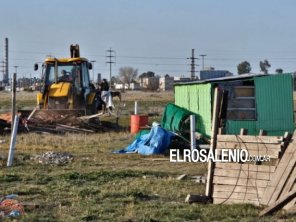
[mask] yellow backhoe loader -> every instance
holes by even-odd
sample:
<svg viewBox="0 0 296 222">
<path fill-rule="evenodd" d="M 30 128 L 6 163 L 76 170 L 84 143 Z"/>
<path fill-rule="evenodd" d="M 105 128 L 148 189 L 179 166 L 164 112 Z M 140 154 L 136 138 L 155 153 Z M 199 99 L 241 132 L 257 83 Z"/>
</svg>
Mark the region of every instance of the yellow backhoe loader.
<svg viewBox="0 0 296 222">
<path fill-rule="evenodd" d="M 54 115 L 51 119 L 57 119 L 61 116 L 70 114 L 76 116 L 91 115 L 96 113 L 96 95 L 94 86 L 90 83 L 89 70 L 92 69 L 92 64 L 85 58 L 80 57 L 79 45 L 70 45 L 70 58 L 54 58 L 52 57 L 46 58 L 42 66 L 42 82 L 43 86 L 41 91 L 37 95 L 37 111 L 34 112 L 34 116 L 40 116 L 40 119 Z M 38 62 L 34 66 L 34 71 L 38 70 Z"/>
</svg>

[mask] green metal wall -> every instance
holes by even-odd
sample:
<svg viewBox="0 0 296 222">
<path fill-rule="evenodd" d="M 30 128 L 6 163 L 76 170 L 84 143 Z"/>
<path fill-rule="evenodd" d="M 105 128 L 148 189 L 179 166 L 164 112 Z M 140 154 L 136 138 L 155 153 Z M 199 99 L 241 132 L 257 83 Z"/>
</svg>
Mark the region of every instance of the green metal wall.
<svg viewBox="0 0 296 222">
<path fill-rule="evenodd" d="M 258 130 L 263 129 L 267 130 L 269 135 L 276 135 L 280 133 L 282 134 L 286 131 L 293 132 L 294 130 L 293 107 L 293 92 L 292 75 L 276 75 L 263 78 L 255 78 L 256 102 L 258 117 L 256 129 Z"/>
<path fill-rule="evenodd" d="M 249 132 L 247 133 L 251 134 L 258 135 L 261 128 L 267 131 L 269 135 L 283 135 L 286 130 L 293 133 L 294 129 L 293 108 L 293 91 L 292 76 L 288 74 L 284 75 L 274 75 L 263 77 L 254 77 L 255 85 L 255 95 L 256 101 L 257 121 L 237 121 L 231 120 L 227 121 L 226 130 L 227 134 L 239 134 L 241 128 L 246 128 Z"/>
<path fill-rule="evenodd" d="M 186 85 L 181 86 L 177 85 L 175 87 L 175 104 L 181 107 L 189 110 L 197 114 L 197 121 L 196 125 L 199 132 L 208 137 L 210 137 L 211 133 L 211 84 L 210 83 L 206 84 Z"/>
</svg>

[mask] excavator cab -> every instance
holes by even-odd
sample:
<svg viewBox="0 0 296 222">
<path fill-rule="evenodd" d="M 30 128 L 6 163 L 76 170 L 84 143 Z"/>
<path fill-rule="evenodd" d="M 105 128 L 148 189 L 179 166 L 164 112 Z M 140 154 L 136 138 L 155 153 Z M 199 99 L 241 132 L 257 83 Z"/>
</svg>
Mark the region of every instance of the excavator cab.
<svg viewBox="0 0 296 222">
<path fill-rule="evenodd" d="M 96 112 L 95 89 L 90 81 L 89 74 L 89 69 L 92 69 L 91 63 L 87 59 L 80 57 L 79 46 L 77 45 L 71 45 L 70 50 L 71 58 L 46 58 L 42 66 L 42 76 L 43 86 L 41 92 L 37 94 L 37 104 L 40 109 L 55 110 L 79 110 L 84 111 L 84 114 L 95 114 Z M 35 64 L 34 69 L 38 70 L 38 64 Z"/>
</svg>

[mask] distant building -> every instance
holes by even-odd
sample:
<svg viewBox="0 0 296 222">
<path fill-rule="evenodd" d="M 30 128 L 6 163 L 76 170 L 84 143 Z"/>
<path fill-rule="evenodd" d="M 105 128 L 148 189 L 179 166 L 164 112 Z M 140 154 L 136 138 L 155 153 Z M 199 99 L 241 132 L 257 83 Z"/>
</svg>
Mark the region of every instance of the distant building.
<svg viewBox="0 0 296 222">
<path fill-rule="evenodd" d="M 230 76 L 234 75 L 233 74 L 226 70 L 215 70 L 212 69 L 208 70 L 201 70 L 200 72 L 200 76 L 199 80 L 213 79 L 218 78 Z"/>
<path fill-rule="evenodd" d="M 141 84 L 137 83 L 133 82 L 135 83 L 130 83 L 129 87 L 128 84 L 125 84 L 125 87 L 124 84 L 120 83 L 115 83 L 114 85 L 114 89 L 118 90 L 122 90 L 124 88 L 126 90 L 130 89 L 131 90 L 138 90 L 140 89 L 140 85 Z"/>
<path fill-rule="evenodd" d="M 140 87 L 144 89 L 152 90 L 156 90 L 160 87 L 159 86 L 160 77 L 158 77 L 154 76 L 154 77 L 141 78 L 140 81 Z"/>
<path fill-rule="evenodd" d="M 170 77 L 166 76 L 168 77 L 161 77 L 159 80 L 159 89 L 162 91 L 173 90 L 174 81 L 174 77 Z"/>
</svg>

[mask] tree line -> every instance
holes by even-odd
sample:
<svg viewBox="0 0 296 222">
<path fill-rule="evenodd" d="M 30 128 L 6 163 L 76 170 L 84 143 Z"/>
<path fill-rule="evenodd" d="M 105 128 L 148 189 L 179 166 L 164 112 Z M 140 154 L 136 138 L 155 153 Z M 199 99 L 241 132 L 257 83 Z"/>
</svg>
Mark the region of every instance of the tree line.
<svg viewBox="0 0 296 222">
<path fill-rule="evenodd" d="M 238 64 L 237 68 L 238 74 L 241 74 L 250 73 L 252 68 L 249 62 L 248 61 L 244 61 L 239 64 Z M 264 73 L 264 74 L 268 74 L 269 69 L 271 66 L 268 60 L 265 59 L 265 60 L 259 62 L 260 71 Z M 283 73 L 283 69 L 282 68 L 278 68 L 274 71 L 278 74 L 282 74 Z"/>
<path fill-rule="evenodd" d="M 123 83 L 123 87 L 124 89 L 126 84 L 127 85 L 129 89 L 131 83 L 137 79 L 138 75 L 138 69 L 133 68 L 133 67 L 128 66 L 126 67 L 121 67 L 117 76 L 113 76 L 111 80 L 112 84 L 117 83 Z M 248 61 L 244 61 L 239 64 L 238 64 L 237 68 L 238 74 L 241 74 L 250 73 L 252 69 L 251 65 Z M 264 60 L 259 62 L 260 71 L 264 73 L 264 74 L 268 74 L 269 70 L 271 66 L 268 60 Z M 156 73 L 149 71 L 145 73 L 143 73 L 139 76 L 140 80 L 141 78 L 150 77 L 154 77 Z M 282 68 L 278 68 L 274 71 L 278 74 L 282 74 L 283 73 L 283 69 Z"/>
</svg>

